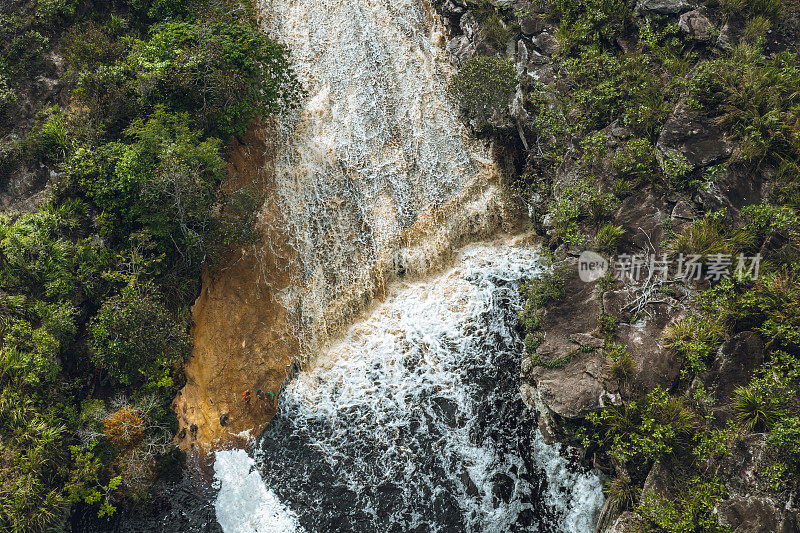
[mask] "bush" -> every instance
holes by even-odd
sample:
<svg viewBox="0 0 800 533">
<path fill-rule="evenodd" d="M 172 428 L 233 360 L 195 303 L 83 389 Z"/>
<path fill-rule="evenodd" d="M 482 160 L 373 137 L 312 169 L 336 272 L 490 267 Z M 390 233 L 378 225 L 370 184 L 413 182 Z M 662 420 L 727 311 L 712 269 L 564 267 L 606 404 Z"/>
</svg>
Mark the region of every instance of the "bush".
<svg viewBox="0 0 800 533">
<path fill-rule="evenodd" d="M 60 18 L 68 19 L 74 16 L 76 8 L 78 4 L 78 0 L 38 0 L 36 8 L 36 16 L 41 18 L 48 22 L 55 22 Z"/>
<path fill-rule="evenodd" d="M 769 18 L 775 18 L 780 12 L 782 8 L 780 0 L 721 0 L 722 8 L 729 13 L 747 17 L 760 15 Z"/>
<path fill-rule="evenodd" d="M 290 66 L 286 49 L 281 45 L 269 39 L 253 25 L 218 21 L 179 22 L 171 21 L 158 24 L 151 28 L 148 40 L 136 43 L 128 59 L 128 65 L 136 72 L 135 91 L 150 104 L 166 104 L 171 110 L 191 112 L 202 126 L 224 135 L 239 134 L 256 118 L 297 106 L 302 90 Z"/>
<path fill-rule="evenodd" d="M 794 416 L 781 419 L 776 422 L 767 440 L 767 445 L 774 459 L 773 463 L 768 467 L 768 474 L 776 490 L 781 490 L 797 484 L 800 477 L 800 417 Z"/>
<path fill-rule="evenodd" d="M 189 355 L 189 338 L 184 328 L 175 323 L 151 287 L 132 282 L 120 294 L 106 301 L 90 324 L 90 343 L 95 363 L 124 385 L 139 385 L 158 375 L 160 367 L 171 367 L 180 363 Z"/>
<path fill-rule="evenodd" d="M 749 236 L 735 228 L 725 221 L 721 213 L 708 213 L 702 217 L 695 220 L 667 244 L 667 251 L 674 255 L 681 254 L 686 256 L 697 255 L 700 261 L 706 261 L 709 257 L 720 254 L 732 255 L 747 247 Z"/>
<path fill-rule="evenodd" d="M 526 299 L 526 308 L 537 309 L 541 309 L 550 302 L 564 298 L 565 294 L 564 287 L 564 277 L 565 273 L 560 268 L 554 268 L 544 272 L 540 275 L 524 284 L 523 289 L 523 293 Z"/>
<path fill-rule="evenodd" d="M 619 515 L 626 511 L 633 511 L 639 498 L 640 489 L 631 481 L 630 477 L 623 475 L 619 475 L 609 480 L 604 488 L 605 495 L 615 510 L 615 514 Z"/>
<path fill-rule="evenodd" d="M 49 116 L 42 125 L 33 143 L 42 157 L 54 161 L 58 161 L 64 158 L 67 154 L 69 148 L 69 144 L 66 129 L 61 111 L 57 105 L 49 111 Z"/>
<path fill-rule="evenodd" d="M 613 459 L 639 473 L 645 471 L 654 462 L 664 457 L 674 455 L 685 455 L 691 450 L 699 421 L 695 412 L 685 404 L 684 400 L 672 396 L 661 388 L 657 388 L 638 400 L 629 402 L 625 405 L 608 407 L 600 412 L 589 415 L 588 420 L 600 429 L 600 443 Z"/>
<path fill-rule="evenodd" d="M 703 63 L 695 76 L 691 81 L 689 94 L 697 103 L 705 106 L 710 113 L 720 114 L 719 123 L 738 136 L 740 142 L 735 155 L 739 160 L 756 163 L 768 157 L 778 163 L 789 161 L 797 163 L 800 138 L 795 134 L 797 121 L 800 114 L 800 94 L 796 89 L 800 84 L 800 69 L 796 54 L 784 52 L 767 57 L 759 46 L 741 45 L 730 56 Z"/>
<path fill-rule="evenodd" d="M 495 114 L 506 115 L 510 99 L 516 87 L 516 74 L 514 66 L 509 60 L 483 56 L 477 56 L 467 61 L 453 78 L 450 83 L 449 90 L 460 103 L 462 107 L 470 117 L 483 121 L 489 121 Z"/>
<path fill-rule="evenodd" d="M 584 220 L 595 225 L 609 218 L 619 205 L 618 199 L 612 194 L 603 194 L 597 185 L 592 183 L 587 178 L 565 188 L 558 197 L 549 207 L 549 211 L 554 227 L 554 235 L 566 242 L 578 246 L 584 245 L 586 237 L 580 230 L 578 223 Z"/>
<path fill-rule="evenodd" d="M 768 430 L 780 419 L 785 415 L 784 398 L 773 396 L 774 390 L 770 390 L 763 382 L 755 381 L 749 385 L 737 387 L 734 391 L 734 405 L 736 412 L 736 419 L 746 431 L 763 430 Z"/>
<path fill-rule="evenodd" d="M 708 481 L 703 478 L 698 477 L 688 481 L 674 498 L 668 498 L 659 494 L 649 493 L 645 494 L 642 501 L 637 510 L 655 531 L 667 533 L 731 533 L 730 528 L 719 525 L 715 511 L 715 506 L 718 501 L 727 495 L 725 486 L 717 480 Z"/>
<path fill-rule="evenodd" d="M 683 359 L 682 375 L 693 375 L 705 371 L 708 363 L 724 339 L 724 331 L 719 322 L 698 316 L 690 316 L 669 326 L 664 333 L 664 346 Z"/>
<path fill-rule="evenodd" d="M 614 343 L 609 343 L 604 350 L 604 354 L 609 360 L 608 366 L 611 377 L 621 386 L 629 382 L 633 375 L 636 365 L 635 360 L 629 352 L 626 346 Z"/>
<path fill-rule="evenodd" d="M 610 223 L 605 223 L 600 228 L 595 239 L 595 248 L 601 251 L 612 253 L 616 250 L 618 240 L 626 231 L 620 226 Z"/>
</svg>

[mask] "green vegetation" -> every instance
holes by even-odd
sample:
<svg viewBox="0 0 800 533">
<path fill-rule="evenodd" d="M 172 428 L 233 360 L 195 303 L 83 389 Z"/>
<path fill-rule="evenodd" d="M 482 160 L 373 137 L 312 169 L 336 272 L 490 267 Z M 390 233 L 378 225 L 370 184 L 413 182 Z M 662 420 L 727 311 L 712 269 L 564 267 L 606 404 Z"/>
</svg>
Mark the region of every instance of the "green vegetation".
<svg viewBox="0 0 800 533">
<path fill-rule="evenodd" d="M 513 64 L 508 60 L 485 56 L 478 56 L 467 61 L 459 71 L 452 79 L 449 90 L 459 102 L 469 118 L 486 123 L 496 114 L 503 116 L 507 114 L 508 106 L 516 85 L 516 73 Z"/>
<path fill-rule="evenodd" d="M 717 481 L 707 481 L 700 477 L 696 477 L 684 482 L 677 495 L 670 497 L 650 493 L 646 494 L 643 502 L 636 509 L 645 518 L 650 531 L 655 531 L 667 533 L 701 532 L 712 533 L 730 533 L 730 528 L 719 526 L 714 510 L 714 505 L 726 495 L 725 487 Z"/>
<path fill-rule="evenodd" d="M 153 480 L 160 473 L 154 465 L 176 459 L 170 444 L 177 423 L 169 405 L 183 381 L 182 364 L 189 352 L 189 307 L 199 292 L 200 272 L 228 247 L 248 241 L 258 199 L 246 188 L 222 198 L 215 192 L 225 173 L 224 145 L 260 117 L 292 107 L 302 93 L 283 48 L 260 32 L 248 11 L 234 2 L 177 2 L 169 0 L 100 3 L 78 0 L 42 0 L 31 10 L 2 18 L 0 57 L 0 137 L 17 140 L 0 147 L 0 167 L 5 174 L 40 165 L 53 170 L 52 194 L 37 211 L 5 214 L 0 219 L 0 430 L 0 531 L 47 531 L 60 529 L 73 506 L 94 506 L 101 517 L 114 513 L 116 506 L 146 501 Z M 11 120 L 12 115 L 26 116 L 20 105 L 53 50 L 64 58 L 63 101 L 38 101 L 28 120 Z"/>
<path fill-rule="evenodd" d="M 615 251 L 619 238 L 624 235 L 625 231 L 621 226 L 610 223 L 604 223 L 600 228 L 595 238 L 595 246 L 597 250 L 611 253 L 611 252 Z"/>
<path fill-rule="evenodd" d="M 657 294 L 680 299 L 687 307 L 687 315 L 665 329 L 663 343 L 681 370 L 668 389 L 637 390 L 637 368 L 627 348 L 618 341 L 619 325 L 604 302 L 597 329 L 603 336 L 608 389 L 620 392 L 622 403 L 601 409 L 569 429 L 590 455 L 614 471 L 605 491 L 617 511 L 634 510 L 641 518 L 644 532 L 716 532 L 729 530 L 718 525 L 714 505 L 728 494 L 720 467 L 742 437 L 754 432 L 766 433 L 767 448 L 759 474 L 784 496 L 800 486 L 800 404 L 796 393 L 800 388 L 800 143 L 800 60 L 793 45 L 784 50 L 773 42 L 782 27 L 797 25 L 781 17 L 785 9 L 796 13 L 796 4 L 767 0 L 725 0 L 707 5 L 743 29 L 728 48 L 713 47 L 722 25 L 711 28 L 711 42 L 694 41 L 679 30 L 676 17 L 634 12 L 636 2 L 623 0 L 558 0 L 549 3 L 549 20 L 556 28 L 561 50 L 555 58 L 559 78 L 553 84 L 529 83 L 525 96 L 537 149 L 521 178 L 534 198 L 532 211 L 541 221 L 553 251 L 563 244 L 616 253 L 624 231 L 614 215 L 622 200 L 647 188 L 657 198 L 703 199 L 693 222 L 664 217 L 662 243 L 649 243 L 676 262 L 680 257 L 706 261 L 731 256 L 730 279 L 713 280 L 710 285 L 670 284 L 655 288 Z M 735 145 L 732 157 L 703 165 L 676 149 L 655 149 L 664 123 L 678 104 L 720 128 Z M 722 343 L 743 331 L 763 343 L 763 365 L 726 399 L 706 392 L 707 371 L 719 356 Z M 529 286 L 524 315 L 529 356 L 544 336 L 552 285 Z M 667 492 L 639 496 L 646 477 L 656 463 L 672 474 Z M 765 190 L 754 205 L 720 208 L 713 198 L 735 197 L 730 188 Z M 758 271 L 739 256 L 760 257 Z M 601 295 L 612 285 L 604 281 L 597 285 Z"/>
</svg>

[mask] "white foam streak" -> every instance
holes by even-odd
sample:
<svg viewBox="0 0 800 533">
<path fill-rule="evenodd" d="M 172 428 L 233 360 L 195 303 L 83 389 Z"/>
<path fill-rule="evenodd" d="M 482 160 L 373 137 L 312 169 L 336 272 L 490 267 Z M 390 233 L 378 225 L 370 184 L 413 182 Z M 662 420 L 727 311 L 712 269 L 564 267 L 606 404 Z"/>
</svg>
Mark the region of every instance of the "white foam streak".
<svg viewBox="0 0 800 533">
<path fill-rule="evenodd" d="M 252 458 L 243 450 L 216 451 L 215 458 L 215 482 L 220 490 L 215 505 L 217 520 L 225 533 L 290 533 L 302 531 L 294 514 L 283 505 L 272 491 L 266 488 Z"/>
</svg>

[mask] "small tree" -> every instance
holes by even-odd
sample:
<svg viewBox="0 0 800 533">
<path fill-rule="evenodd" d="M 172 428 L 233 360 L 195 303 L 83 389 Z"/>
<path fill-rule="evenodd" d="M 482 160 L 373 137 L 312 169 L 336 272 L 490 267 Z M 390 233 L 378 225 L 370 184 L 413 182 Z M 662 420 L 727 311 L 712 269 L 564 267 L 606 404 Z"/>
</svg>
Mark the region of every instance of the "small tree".
<svg viewBox="0 0 800 533">
<path fill-rule="evenodd" d="M 145 425 L 140 413 L 134 408 L 130 406 L 125 406 L 110 414 L 103 420 L 103 431 L 105 436 L 116 446 L 121 449 L 125 449 L 136 446 L 141 443 L 144 436 Z"/>
<path fill-rule="evenodd" d="M 188 355 L 189 339 L 183 328 L 173 320 L 151 287 L 133 280 L 120 294 L 106 301 L 90 326 L 90 342 L 95 363 L 105 370 L 121 383 L 127 385 L 139 384 L 156 375 L 159 367 L 173 365 L 183 360 Z"/>
</svg>

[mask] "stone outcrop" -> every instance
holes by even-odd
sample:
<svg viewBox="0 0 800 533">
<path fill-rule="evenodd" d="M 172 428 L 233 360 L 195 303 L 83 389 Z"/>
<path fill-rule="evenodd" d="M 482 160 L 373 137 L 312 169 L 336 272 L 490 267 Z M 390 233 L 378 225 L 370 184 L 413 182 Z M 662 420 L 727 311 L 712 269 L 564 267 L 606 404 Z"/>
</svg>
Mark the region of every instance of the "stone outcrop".
<svg viewBox="0 0 800 533">
<path fill-rule="evenodd" d="M 691 9 L 691 4 L 690 4 L 684 0 L 638 0 L 636 6 L 637 12 L 649 12 L 667 15 L 677 14 Z"/>
<path fill-rule="evenodd" d="M 762 473 L 766 465 L 765 434 L 751 434 L 735 442 L 720 468 L 719 474 L 729 492 L 728 496 L 717 504 L 715 510 L 721 525 L 730 527 L 736 533 L 759 533 L 766 532 L 787 533 L 800 531 L 800 509 L 793 500 L 786 501 L 786 496 L 775 493 Z"/>
<path fill-rule="evenodd" d="M 656 145 L 659 162 L 668 176 L 670 172 L 669 163 L 676 164 L 675 157 L 683 157 L 692 170 L 722 162 L 730 156 L 733 150 L 734 144 L 716 123 L 715 117 L 710 117 L 702 114 L 682 101 L 675 108 L 663 128 Z"/>
<path fill-rule="evenodd" d="M 293 251 L 284 235 L 274 229 L 281 212 L 276 203 L 270 200 L 270 184 L 269 165 L 264 162 L 270 151 L 265 141 L 270 136 L 266 130 L 254 128 L 230 151 L 228 177 L 222 189 L 235 190 L 244 185 L 259 187 L 267 199 L 260 214 L 261 241 L 251 248 L 232 250 L 217 276 L 204 274 L 201 293 L 193 307 L 193 353 L 185 368 L 186 382 L 174 405 L 181 429 L 176 439 L 182 449 L 207 451 L 212 447 L 257 436 L 276 412 L 273 402 L 259 400 L 256 395 L 257 390 L 278 392 L 300 352 L 294 318 L 287 311 L 285 290 L 291 285 Z M 251 403 L 245 404 L 242 395 L 245 390 L 251 390 Z"/>
<path fill-rule="evenodd" d="M 681 15 L 678 24 L 679 29 L 695 40 L 707 42 L 711 40 L 714 27 L 712 21 L 708 18 L 703 10 L 692 10 Z"/>
</svg>

